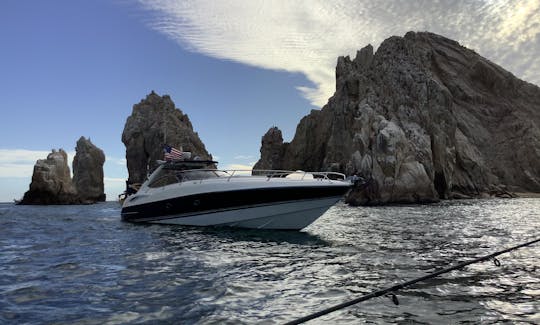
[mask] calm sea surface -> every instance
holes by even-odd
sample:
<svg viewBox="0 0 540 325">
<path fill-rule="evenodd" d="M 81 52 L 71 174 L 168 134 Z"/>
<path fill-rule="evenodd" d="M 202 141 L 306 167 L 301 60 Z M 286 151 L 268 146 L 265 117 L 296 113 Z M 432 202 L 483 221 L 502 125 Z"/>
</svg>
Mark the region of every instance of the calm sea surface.
<svg viewBox="0 0 540 325">
<path fill-rule="evenodd" d="M 430 205 L 354 208 L 339 203 L 312 225 L 300 232 L 244 230 L 132 224 L 120 222 L 120 208 L 116 202 L 86 206 L 57 206 L 41 207 L 0 204 L 0 324 L 78 323 L 87 324 L 157 323 L 205 324 L 282 323 L 371 292 L 422 276 L 438 268 L 443 268 L 540 237 L 540 199 L 457 201 Z M 395 306 L 388 297 L 379 297 L 324 316 L 310 323 L 425 323 L 434 324 L 457 323 L 540 323 L 540 244 L 499 256 L 501 266 L 497 267 L 491 262 L 483 262 L 397 292 L 400 304 Z"/>
</svg>

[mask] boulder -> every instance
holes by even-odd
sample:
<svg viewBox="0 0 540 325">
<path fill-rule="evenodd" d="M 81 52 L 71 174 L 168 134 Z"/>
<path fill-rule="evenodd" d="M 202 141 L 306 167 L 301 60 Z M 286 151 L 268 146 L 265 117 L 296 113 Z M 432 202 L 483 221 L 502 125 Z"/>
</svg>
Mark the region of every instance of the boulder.
<svg viewBox="0 0 540 325">
<path fill-rule="evenodd" d="M 80 200 L 72 183 L 70 172 L 67 161 L 67 154 L 62 148 L 57 151 L 53 149 L 46 159 L 41 159 L 36 162 L 34 169 L 29 191 L 24 194 L 23 199 L 19 202 L 20 204 L 39 205 L 68 204 L 79 204 Z"/>
<path fill-rule="evenodd" d="M 467 197 L 512 196 L 511 192 L 540 192 L 540 88 L 517 78 L 509 72 L 455 41 L 429 32 L 409 32 L 403 37 L 393 36 L 384 41 L 374 54 L 371 44 L 357 52 L 356 58 L 338 57 L 336 71 L 336 92 L 321 110 L 314 110 L 300 121 L 293 140 L 280 146 L 273 145 L 271 151 L 283 153 L 273 162 L 266 155 L 264 163 L 281 169 L 324 170 L 338 170 L 350 175 L 357 174 L 368 180 L 367 184 L 352 191 L 346 200 L 353 204 L 380 204 L 396 202 L 430 202 L 442 199 Z M 264 143 L 260 153 L 267 152 L 269 144 Z"/>
<path fill-rule="evenodd" d="M 207 151 L 198 134 L 194 131 L 188 116 L 178 109 L 168 95 L 160 96 L 153 91 L 146 98 L 134 105 L 132 113 L 127 120 L 122 135 L 122 141 L 126 147 L 126 155 L 129 178 L 128 183 L 142 183 L 150 172 L 156 168 L 156 160 L 163 160 L 163 149 L 165 144 L 186 151 L 190 151 L 193 157 L 197 156 L 205 160 L 211 160 L 212 156 Z"/>
<path fill-rule="evenodd" d="M 103 201 L 105 201 L 104 184 L 104 176 L 103 167 L 105 160 L 105 155 L 102 150 L 98 148 L 88 139 L 82 137 L 77 141 L 76 148 L 76 153 L 73 162 L 73 183 L 78 195 L 82 202 L 87 203 L 93 203 Z"/>
</svg>

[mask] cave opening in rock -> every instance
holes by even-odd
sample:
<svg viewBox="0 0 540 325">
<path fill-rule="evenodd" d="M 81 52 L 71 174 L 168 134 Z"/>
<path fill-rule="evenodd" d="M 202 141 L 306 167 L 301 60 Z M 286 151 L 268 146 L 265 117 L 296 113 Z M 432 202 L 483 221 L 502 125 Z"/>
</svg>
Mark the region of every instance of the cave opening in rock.
<svg viewBox="0 0 540 325">
<path fill-rule="evenodd" d="M 437 192 L 440 199 L 442 199 L 446 198 L 445 194 L 446 192 L 447 184 L 444 173 L 442 172 L 435 172 L 434 182 L 434 186 Z"/>
</svg>

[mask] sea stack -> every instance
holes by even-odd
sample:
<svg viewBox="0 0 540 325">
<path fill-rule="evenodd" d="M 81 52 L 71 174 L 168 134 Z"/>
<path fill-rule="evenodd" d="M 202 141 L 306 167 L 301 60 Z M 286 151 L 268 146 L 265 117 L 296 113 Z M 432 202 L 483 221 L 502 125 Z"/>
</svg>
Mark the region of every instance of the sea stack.
<svg viewBox="0 0 540 325">
<path fill-rule="evenodd" d="M 262 138 L 261 143 L 261 150 L 260 148 L 261 157 L 259 161 L 254 165 L 253 170 L 271 170 L 280 169 L 283 164 L 282 157 L 283 159 L 283 153 L 285 149 L 281 130 L 276 127 L 271 127 L 267 132 Z"/>
<path fill-rule="evenodd" d="M 383 42 L 374 54 L 371 44 L 358 51 L 353 61 L 348 57 L 338 57 L 336 72 L 336 92 L 321 110 L 315 110 L 301 120 L 291 143 L 284 143 L 277 165 L 283 169 L 324 170 L 338 170 L 349 175 L 356 174 L 368 180 L 367 184 L 352 191 L 346 200 L 352 204 L 381 204 L 395 202 L 428 202 L 442 199 L 509 195 L 508 192 L 540 192 L 540 88 L 517 78 L 507 71 L 453 40 L 428 32 L 409 32 L 403 37 L 391 37 Z M 261 153 L 271 149 L 262 148 Z"/>
<path fill-rule="evenodd" d="M 62 148 L 57 151 L 53 149 L 46 159 L 41 159 L 36 162 L 34 169 L 29 191 L 25 193 L 23 198 L 19 204 L 38 205 L 69 204 L 76 204 L 80 203 L 75 188 L 72 183 L 70 172 L 67 161 L 67 154 Z"/>
<path fill-rule="evenodd" d="M 197 156 L 203 159 L 212 159 L 198 135 L 193 129 L 192 125 L 187 115 L 182 113 L 180 109 L 176 108 L 174 103 L 168 95 L 160 96 L 153 91 L 139 103 L 134 105 L 132 113 L 127 119 L 122 136 L 122 141 L 126 147 L 126 157 L 129 176 L 128 183 L 141 183 L 146 179 L 148 172 L 156 167 L 156 160 L 163 160 L 163 148 L 165 144 L 192 153 L 192 158 Z"/>
<path fill-rule="evenodd" d="M 92 203 L 105 201 L 104 184 L 104 176 L 103 167 L 105 160 L 105 155 L 102 150 L 98 148 L 88 139 L 82 137 L 77 141 L 76 148 L 76 153 L 73 162 L 73 184 L 82 203 Z"/>
</svg>

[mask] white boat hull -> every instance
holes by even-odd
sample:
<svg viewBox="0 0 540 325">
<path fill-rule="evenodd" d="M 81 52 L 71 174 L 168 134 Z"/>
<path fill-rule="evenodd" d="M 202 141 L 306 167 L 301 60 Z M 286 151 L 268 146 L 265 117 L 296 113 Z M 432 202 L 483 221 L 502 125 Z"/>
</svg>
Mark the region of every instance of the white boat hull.
<svg viewBox="0 0 540 325">
<path fill-rule="evenodd" d="M 125 200 L 121 213 L 123 220 L 133 222 L 186 225 L 193 226 L 224 226 L 265 229 L 284 229 L 299 230 L 311 224 L 342 197 L 350 189 L 350 183 L 326 178 L 311 178 L 302 173 L 299 177 L 275 177 L 259 176 L 217 177 L 205 179 L 190 180 L 158 186 L 150 186 L 152 178 L 143 184 L 139 191 Z"/>
<path fill-rule="evenodd" d="M 222 211 L 218 211 L 190 216 L 169 216 L 165 219 L 149 221 L 150 223 L 171 224 L 194 226 L 227 226 L 244 228 L 265 229 L 299 230 L 306 227 L 312 223 L 322 215 L 342 197 L 329 197 L 329 198 L 288 202 L 279 203 Z"/>
</svg>

